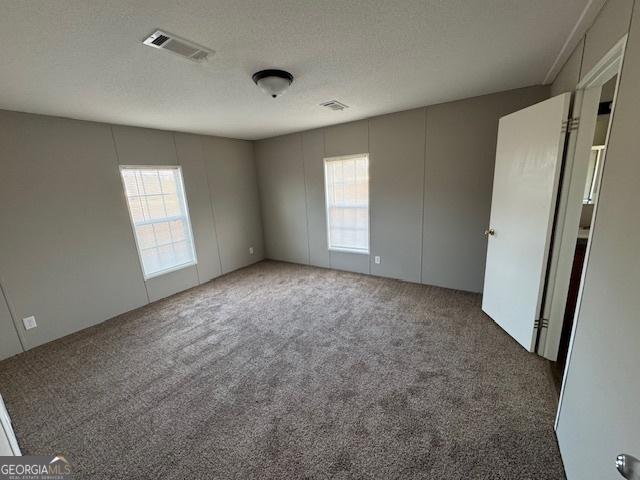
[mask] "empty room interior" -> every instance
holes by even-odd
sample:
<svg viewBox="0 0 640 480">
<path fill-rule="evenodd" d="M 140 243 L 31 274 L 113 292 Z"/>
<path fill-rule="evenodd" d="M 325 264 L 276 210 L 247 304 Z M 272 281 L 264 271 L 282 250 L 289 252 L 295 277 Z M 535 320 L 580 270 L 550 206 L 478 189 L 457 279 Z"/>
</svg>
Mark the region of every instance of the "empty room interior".
<svg viewBox="0 0 640 480">
<path fill-rule="evenodd" d="M 640 187 L 640 0 L 402 0 L 303 1 L 297 0 L 0 0 L 0 367 L 0 479 L 369 479 L 640 480 L 640 218 L 635 209 Z"/>
</svg>

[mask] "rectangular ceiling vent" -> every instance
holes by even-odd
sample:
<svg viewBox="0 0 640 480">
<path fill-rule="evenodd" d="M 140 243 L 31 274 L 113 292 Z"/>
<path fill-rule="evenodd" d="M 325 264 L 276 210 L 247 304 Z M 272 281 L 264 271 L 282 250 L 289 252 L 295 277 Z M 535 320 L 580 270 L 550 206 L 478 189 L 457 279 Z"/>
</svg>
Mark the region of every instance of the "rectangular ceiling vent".
<svg viewBox="0 0 640 480">
<path fill-rule="evenodd" d="M 204 61 L 209 56 L 213 56 L 215 52 L 212 50 L 185 39 L 161 30 L 156 30 L 143 41 L 144 44 L 151 47 L 168 51 L 193 61 L 200 62 Z"/>
<path fill-rule="evenodd" d="M 341 111 L 347 108 L 349 108 L 348 106 L 336 100 L 330 100 L 332 101 L 325 102 L 320 104 L 320 106 L 328 108 L 335 111 Z"/>
</svg>

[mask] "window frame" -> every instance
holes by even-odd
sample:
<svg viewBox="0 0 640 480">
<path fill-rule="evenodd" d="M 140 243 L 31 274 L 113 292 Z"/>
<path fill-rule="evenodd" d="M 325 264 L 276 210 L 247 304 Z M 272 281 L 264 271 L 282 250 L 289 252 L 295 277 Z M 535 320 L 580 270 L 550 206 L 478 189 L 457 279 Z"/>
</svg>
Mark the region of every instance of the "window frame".
<svg viewBox="0 0 640 480">
<path fill-rule="evenodd" d="M 170 273 L 194 266 L 198 264 L 195 242 L 190 216 L 186 191 L 181 165 L 119 165 L 119 170 L 120 178 L 123 188 L 123 192 L 133 236 L 143 277 L 145 281 Z M 126 187 L 122 173 L 125 170 L 176 170 L 178 179 L 176 187 L 176 192 L 178 195 L 178 202 L 182 199 L 182 203 L 187 231 L 189 235 L 188 242 L 191 248 L 193 258 L 191 261 L 184 263 L 148 274 L 146 274 L 141 249 L 136 231 L 136 224 L 134 223 Z"/>
<path fill-rule="evenodd" d="M 327 243 L 328 251 L 357 254 L 360 255 L 370 255 L 371 245 L 370 238 L 371 234 L 370 227 L 370 217 L 371 213 L 370 198 L 370 154 L 368 153 L 362 153 L 336 156 L 323 158 L 324 185 L 325 195 L 325 211 L 327 235 Z M 327 168 L 329 163 L 336 161 L 342 161 L 362 157 L 366 158 L 367 164 L 367 245 L 366 249 L 331 246 L 331 230 L 329 210 L 330 207 Z"/>
</svg>

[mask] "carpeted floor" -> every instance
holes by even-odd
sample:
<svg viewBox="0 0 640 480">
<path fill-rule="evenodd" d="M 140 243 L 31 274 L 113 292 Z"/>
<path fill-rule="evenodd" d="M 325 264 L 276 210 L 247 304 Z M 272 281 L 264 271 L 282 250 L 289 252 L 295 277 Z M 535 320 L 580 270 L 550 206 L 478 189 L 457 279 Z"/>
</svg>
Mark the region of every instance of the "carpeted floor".
<svg viewBox="0 0 640 480">
<path fill-rule="evenodd" d="M 553 430 L 556 394 L 544 361 L 522 349 L 480 310 L 480 295 L 343 272 L 272 262 L 263 262 L 1 362 L 0 387 L 13 420 L 18 440 L 25 454 L 65 454 L 80 478 L 253 479 L 460 479 L 557 480 L 565 478 Z"/>
</svg>

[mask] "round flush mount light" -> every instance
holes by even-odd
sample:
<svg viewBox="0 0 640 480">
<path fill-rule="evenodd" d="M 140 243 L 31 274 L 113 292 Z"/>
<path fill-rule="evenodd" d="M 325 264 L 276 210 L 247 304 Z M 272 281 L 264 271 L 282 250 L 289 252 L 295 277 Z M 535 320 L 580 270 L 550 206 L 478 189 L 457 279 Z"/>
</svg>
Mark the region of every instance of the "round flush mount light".
<svg viewBox="0 0 640 480">
<path fill-rule="evenodd" d="M 293 75 L 286 71 L 274 69 L 268 69 L 254 73 L 252 77 L 253 80 L 262 90 L 273 98 L 281 96 L 292 83 L 294 79 Z"/>
</svg>

